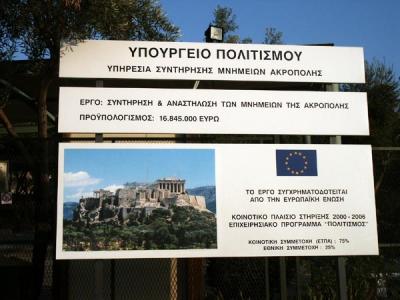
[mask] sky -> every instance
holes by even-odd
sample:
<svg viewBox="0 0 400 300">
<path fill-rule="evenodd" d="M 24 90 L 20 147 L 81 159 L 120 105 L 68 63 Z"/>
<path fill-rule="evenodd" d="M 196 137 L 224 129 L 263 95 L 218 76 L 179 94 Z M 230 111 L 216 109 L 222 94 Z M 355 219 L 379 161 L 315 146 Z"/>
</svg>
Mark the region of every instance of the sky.
<svg viewBox="0 0 400 300">
<path fill-rule="evenodd" d="M 383 62 L 394 69 L 397 79 L 400 75 L 400 0 L 296 0 L 223 0 L 219 1 L 205 0 L 161 0 L 160 2 L 170 20 L 181 29 L 181 42 L 202 42 L 205 30 L 213 19 L 213 12 L 217 5 L 232 8 L 239 28 L 236 32 L 242 39 L 248 37 L 252 38 L 253 43 L 263 43 L 265 27 L 274 27 L 283 33 L 283 40 L 285 44 L 292 45 L 333 43 L 337 46 L 348 46 L 363 47 L 365 58 L 369 61 L 375 58 Z"/>
<path fill-rule="evenodd" d="M 175 177 L 186 180 L 185 187 L 190 188 L 211 185 L 215 185 L 215 162 L 213 149 L 109 149 L 65 149 L 64 156 L 64 202 L 77 202 L 82 196 L 87 197 L 92 196 L 94 190 L 102 188 L 113 191 L 121 187 L 128 182 L 152 183 L 158 179 L 169 177 Z"/>
</svg>

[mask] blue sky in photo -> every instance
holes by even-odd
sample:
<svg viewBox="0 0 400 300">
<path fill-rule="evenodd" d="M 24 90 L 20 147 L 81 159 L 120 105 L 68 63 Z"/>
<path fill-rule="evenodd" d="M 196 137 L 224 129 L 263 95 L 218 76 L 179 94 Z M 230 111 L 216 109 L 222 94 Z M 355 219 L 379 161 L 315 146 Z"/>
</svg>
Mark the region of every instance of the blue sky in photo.
<svg viewBox="0 0 400 300">
<path fill-rule="evenodd" d="M 104 188 L 114 191 L 125 183 L 130 182 L 152 183 L 158 179 L 166 177 L 175 177 L 186 180 L 186 188 L 191 188 L 209 185 L 215 185 L 215 161 L 213 149 L 65 149 L 64 156 L 64 202 L 77 201 L 82 197 L 91 196 L 93 191 L 100 188 Z"/>
<path fill-rule="evenodd" d="M 266 27 L 274 27 L 283 32 L 284 43 L 297 45 L 308 44 L 333 43 L 337 46 L 355 46 L 364 48 L 365 58 L 369 61 L 375 58 L 384 62 L 395 70 L 396 76 L 400 76 L 400 25 L 399 21 L 400 11 L 400 0 L 337 0 L 333 1 L 323 0 L 222 0 L 218 1 L 206 0 L 161 0 L 160 2 L 171 21 L 176 25 L 180 27 L 182 36 L 180 41 L 187 42 L 202 42 L 205 30 L 213 19 L 213 10 L 219 5 L 232 8 L 239 28 L 236 32 L 242 38 L 251 37 L 254 43 L 262 43 L 264 39 L 264 32 Z"/>
</svg>

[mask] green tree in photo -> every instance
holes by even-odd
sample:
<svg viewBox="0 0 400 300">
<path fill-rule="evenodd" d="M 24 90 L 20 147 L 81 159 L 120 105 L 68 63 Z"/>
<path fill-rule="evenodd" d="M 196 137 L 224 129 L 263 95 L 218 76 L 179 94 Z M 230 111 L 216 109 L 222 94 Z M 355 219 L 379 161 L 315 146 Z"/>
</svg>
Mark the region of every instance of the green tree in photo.
<svg viewBox="0 0 400 300">
<path fill-rule="evenodd" d="M 127 224 L 109 221 L 84 224 L 76 221 L 65 221 L 64 226 L 64 250 L 77 251 L 89 250 L 93 251 L 104 250 L 141 250 L 164 249 L 193 249 L 217 248 L 216 225 L 216 219 L 213 213 L 206 211 L 200 211 L 190 206 L 179 207 L 174 205 L 171 209 L 156 209 L 140 223 L 134 216 L 133 218 L 137 224 L 133 225 L 129 222 Z M 133 212 L 132 215 L 137 216 Z"/>
</svg>

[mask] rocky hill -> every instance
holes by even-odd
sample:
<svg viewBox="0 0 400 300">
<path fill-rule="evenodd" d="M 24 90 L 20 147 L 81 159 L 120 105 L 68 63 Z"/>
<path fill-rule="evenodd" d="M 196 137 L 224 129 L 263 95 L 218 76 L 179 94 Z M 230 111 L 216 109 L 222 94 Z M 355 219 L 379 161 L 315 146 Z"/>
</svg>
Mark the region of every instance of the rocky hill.
<svg viewBox="0 0 400 300">
<path fill-rule="evenodd" d="M 207 209 L 213 212 L 214 213 L 216 213 L 216 190 L 215 186 L 201 186 L 203 187 L 199 187 L 191 189 L 186 189 L 186 191 L 190 194 L 196 195 L 203 196 L 205 197 Z"/>
</svg>

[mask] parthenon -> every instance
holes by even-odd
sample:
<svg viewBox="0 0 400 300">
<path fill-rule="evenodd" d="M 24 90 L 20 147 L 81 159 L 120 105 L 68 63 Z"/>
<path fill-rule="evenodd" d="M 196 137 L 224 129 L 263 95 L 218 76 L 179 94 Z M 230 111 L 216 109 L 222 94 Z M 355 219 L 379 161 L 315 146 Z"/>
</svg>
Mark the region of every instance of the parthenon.
<svg viewBox="0 0 400 300">
<path fill-rule="evenodd" d="M 168 190 L 172 193 L 179 194 L 184 194 L 185 192 L 185 180 L 181 180 L 176 178 L 171 177 L 173 178 L 165 178 L 157 180 L 158 188 L 158 189 L 163 190 Z"/>
</svg>

